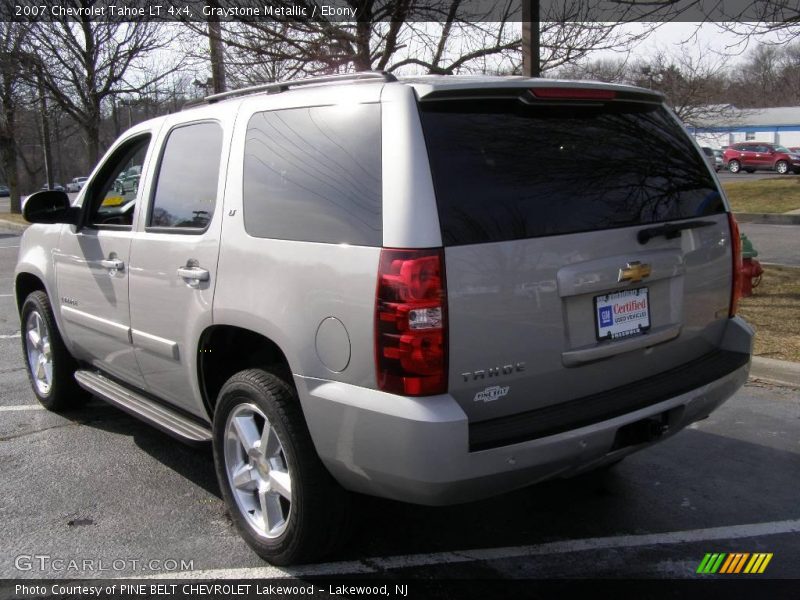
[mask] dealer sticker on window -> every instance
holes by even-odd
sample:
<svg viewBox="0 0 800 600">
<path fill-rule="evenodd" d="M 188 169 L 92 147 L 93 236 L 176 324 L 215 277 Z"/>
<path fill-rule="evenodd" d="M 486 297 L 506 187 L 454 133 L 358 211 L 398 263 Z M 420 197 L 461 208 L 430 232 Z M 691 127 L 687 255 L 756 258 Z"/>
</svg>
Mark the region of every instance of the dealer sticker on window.
<svg viewBox="0 0 800 600">
<path fill-rule="evenodd" d="M 648 290 L 645 286 L 637 289 L 627 290 L 606 295 L 595 296 L 594 300 L 598 339 L 618 339 L 642 333 L 650 328 L 650 320 Z"/>
</svg>

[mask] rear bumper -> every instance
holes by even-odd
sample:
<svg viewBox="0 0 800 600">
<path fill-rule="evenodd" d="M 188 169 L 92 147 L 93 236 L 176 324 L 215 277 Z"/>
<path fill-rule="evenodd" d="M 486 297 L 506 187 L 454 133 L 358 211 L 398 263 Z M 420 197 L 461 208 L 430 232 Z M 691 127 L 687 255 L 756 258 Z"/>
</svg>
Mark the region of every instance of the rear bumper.
<svg viewBox="0 0 800 600">
<path fill-rule="evenodd" d="M 669 415 L 669 430 L 658 439 L 664 439 L 709 414 L 731 396 L 746 382 L 750 365 L 749 360 L 743 366 L 689 391 L 637 410 L 572 430 L 500 447 L 470 452 L 469 422 L 459 405 L 448 395 L 420 398 L 407 398 L 337 382 L 296 377 L 302 405 L 317 451 L 332 475 L 348 490 L 409 502 L 431 505 L 453 504 L 488 497 L 552 477 L 567 476 L 610 462 L 649 444 L 643 443 L 619 447 L 617 432 L 624 426 L 659 415 Z M 750 355 L 752 346 L 752 330 L 742 319 L 730 319 L 722 344 L 722 350 Z"/>
</svg>

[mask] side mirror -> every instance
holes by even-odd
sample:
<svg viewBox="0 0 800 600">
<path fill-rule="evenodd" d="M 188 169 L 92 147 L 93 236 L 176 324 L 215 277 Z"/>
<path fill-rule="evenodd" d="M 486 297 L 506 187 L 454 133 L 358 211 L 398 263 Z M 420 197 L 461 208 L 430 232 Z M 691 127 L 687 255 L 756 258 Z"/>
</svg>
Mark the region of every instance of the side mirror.
<svg viewBox="0 0 800 600">
<path fill-rule="evenodd" d="M 33 223 L 51 224 L 58 223 L 77 225 L 80 214 L 80 208 L 70 206 L 69 198 L 65 192 L 59 191 L 46 190 L 34 193 L 26 199 L 22 210 L 23 216 L 28 222 Z"/>
</svg>

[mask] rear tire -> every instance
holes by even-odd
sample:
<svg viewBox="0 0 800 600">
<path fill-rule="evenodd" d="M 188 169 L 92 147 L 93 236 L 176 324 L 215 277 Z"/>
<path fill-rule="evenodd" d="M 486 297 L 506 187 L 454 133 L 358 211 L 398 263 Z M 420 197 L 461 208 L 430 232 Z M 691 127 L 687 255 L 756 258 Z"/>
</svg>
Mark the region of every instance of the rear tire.
<svg viewBox="0 0 800 600">
<path fill-rule="evenodd" d="M 78 365 L 65 346 L 58 330 L 47 294 L 42 291 L 34 291 L 26 297 L 21 313 L 21 332 L 23 356 L 26 362 L 28 375 L 32 388 L 40 403 L 47 409 L 54 412 L 60 412 L 78 406 L 90 395 L 78 385 L 74 378 L 74 373 Z"/>
<path fill-rule="evenodd" d="M 222 386 L 214 417 L 213 445 L 215 465 L 220 486 L 231 516 L 240 534 L 259 556 L 277 566 L 313 560 L 330 552 L 345 539 L 350 497 L 328 473 L 317 455 L 293 388 L 275 375 L 260 369 L 248 369 L 233 376 Z"/>
<path fill-rule="evenodd" d="M 735 174 L 739 173 L 741 169 L 741 165 L 739 161 L 735 160 L 731 160 L 728 164 L 728 168 L 729 172 Z"/>
</svg>

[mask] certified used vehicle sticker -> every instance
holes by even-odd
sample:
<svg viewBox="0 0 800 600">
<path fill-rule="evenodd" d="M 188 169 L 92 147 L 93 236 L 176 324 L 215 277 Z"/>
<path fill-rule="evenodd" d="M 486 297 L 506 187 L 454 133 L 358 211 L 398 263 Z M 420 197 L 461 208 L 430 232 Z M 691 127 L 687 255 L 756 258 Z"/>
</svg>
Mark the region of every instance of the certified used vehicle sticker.
<svg viewBox="0 0 800 600">
<path fill-rule="evenodd" d="M 606 295 L 602 295 L 594 297 L 597 330 L 596 335 L 598 340 L 609 339 L 616 339 L 642 333 L 650 328 L 650 314 L 648 292 L 646 287 L 636 289 L 626 290 Z"/>
</svg>

